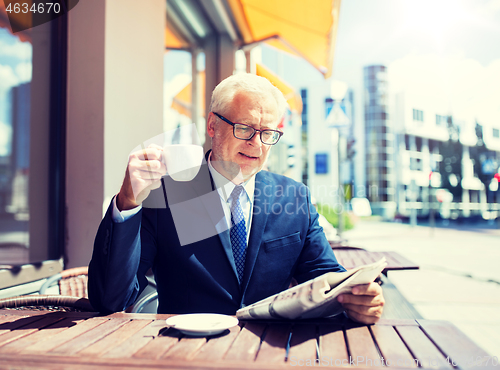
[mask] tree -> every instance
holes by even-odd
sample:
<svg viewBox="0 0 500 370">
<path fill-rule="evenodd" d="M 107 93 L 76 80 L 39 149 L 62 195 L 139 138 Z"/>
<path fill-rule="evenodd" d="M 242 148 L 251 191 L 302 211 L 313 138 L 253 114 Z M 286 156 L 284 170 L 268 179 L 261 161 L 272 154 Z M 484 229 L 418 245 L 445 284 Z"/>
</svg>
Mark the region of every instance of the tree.
<svg viewBox="0 0 500 370">
<path fill-rule="evenodd" d="M 447 127 L 449 135 L 448 141 L 442 142 L 439 148 L 440 153 L 443 159 L 439 166 L 439 172 L 441 176 L 441 187 L 442 187 L 450 191 L 453 196 L 455 202 L 460 201 L 462 194 L 462 187 L 461 183 L 462 177 L 462 169 L 461 163 L 463 152 L 463 147 L 459 140 L 460 132 L 460 127 L 453 122 L 452 116 L 448 116 L 447 121 Z"/>
<path fill-rule="evenodd" d="M 470 157 L 473 162 L 474 172 L 484 185 L 488 188 L 491 181 L 495 172 L 497 171 L 498 165 L 494 158 L 491 157 L 491 153 L 489 151 L 486 147 L 483 140 L 483 126 L 476 121 L 475 131 L 477 139 L 476 146 L 470 148 Z"/>
</svg>

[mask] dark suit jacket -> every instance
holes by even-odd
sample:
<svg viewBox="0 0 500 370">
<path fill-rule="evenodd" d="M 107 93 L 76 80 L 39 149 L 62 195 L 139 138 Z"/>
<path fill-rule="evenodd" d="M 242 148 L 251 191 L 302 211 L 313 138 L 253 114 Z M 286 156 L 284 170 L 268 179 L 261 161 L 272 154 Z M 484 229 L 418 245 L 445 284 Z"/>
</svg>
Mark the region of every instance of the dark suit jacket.
<svg viewBox="0 0 500 370">
<path fill-rule="evenodd" d="M 96 237 L 92 259 L 89 266 L 89 298 L 94 308 L 102 312 L 120 311 L 132 304 L 147 284 L 145 274 L 151 267 L 155 275 L 159 299 L 158 313 L 194 313 L 198 312 L 234 314 L 238 309 L 286 289 L 293 277 L 300 283 L 330 271 L 345 271 L 337 261 L 318 222 L 318 216 L 310 201 L 308 188 L 286 177 L 262 171 L 256 175 L 252 224 L 247 252 L 244 276 L 241 286 L 238 282 L 227 226 L 221 231 L 221 226 L 225 221 L 219 196 L 212 183 L 206 163 L 192 182 L 176 182 L 167 177 L 163 178 L 162 187 L 153 192 L 144 203 L 141 211 L 123 223 L 113 223 L 111 206 L 101 223 Z"/>
</svg>

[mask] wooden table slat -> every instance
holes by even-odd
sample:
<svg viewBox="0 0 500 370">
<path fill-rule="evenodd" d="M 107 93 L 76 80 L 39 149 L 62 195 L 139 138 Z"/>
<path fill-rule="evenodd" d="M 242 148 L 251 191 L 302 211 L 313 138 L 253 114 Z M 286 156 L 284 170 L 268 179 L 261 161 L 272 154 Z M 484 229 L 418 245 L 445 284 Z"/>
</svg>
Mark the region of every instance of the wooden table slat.
<svg viewBox="0 0 500 370">
<path fill-rule="evenodd" d="M 426 368 L 452 368 L 451 364 L 447 363 L 445 358 L 432 342 L 423 332 L 418 326 L 397 326 L 396 329 L 399 334 L 409 348 L 412 353 L 414 358 L 418 361 L 421 367 Z"/>
<path fill-rule="evenodd" d="M 142 348 L 147 345 L 156 338 L 165 327 L 166 325 L 165 320 L 161 319 L 162 320 L 154 320 L 131 336 L 130 335 L 129 340 L 124 341 L 107 352 L 102 355 L 102 357 L 109 358 L 129 358 L 131 357 Z"/>
<path fill-rule="evenodd" d="M 346 332 L 348 348 L 349 348 L 349 353 L 356 366 L 367 367 L 377 367 L 381 366 L 381 359 L 368 327 L 364 326 L 351 328 Z"/>
<path fill-rule="evenodd" d="M 224 357 L 224 359 L 231 361 L 249 362 L 249 361 L 253 362 L 255 359 L 259 350 L 262 336 L 266 327 L 266 324 L 249 322 L 244 324 L 244 326 Z"/>
<path fill-rule="evenodd" d="M 417 320 L 426 334 L 431 336 L 434 342 L 447 357 L 449 356 L 451 362 L 457 364 L 459 368 L 464 369 L 475 367 L 480 367 L 481 369 L 490 368 L 494 368 L 498 369 L 498 366 L 494 367 L 491 362 L 491 358 L 489 354 L 479 347 L 471 340 L 466 336 L 455 326 L 449 322 L 445 321 Z"/>
<path fill-rule="evenodd" d="M 173 345 L 169 349 L 161 358 L 168 359 L 191 360 L 195 355 L 200 348 L 207 343 L 207 338 L 203 337 L 183 337 Z"/>
<path fill-rule="evenodd" d="M 80 335 L 105 322 L 109 320 L 105 318 L 91 318 L 77 325 L 72 326 L 65 330 L 53 335 L 50 341 L 41 341 L 37 342 L 21 351 L 21 353 L 39 353 L 41 354 L 46 353 L 55 348 L 62 345 L 67 342 Z"/>
<path fill-rule="evenodd" d="M 76 337 L 57 347 L 50 351 L 50 353 L 59 354 L 63 354 L 72 355 L 89 346 L 117 329 L 128 321 L 130 321 L 126 319 L 116 319 L 112 320 L 109 320 Z"/>
<path fill-rule="evenodd" d="M 370 328 L 377 343 L 385 363 L 388 366 L 406 368 L 414 368 L 418 367 L 415 362 L 412 355 L 404 343 L 400 340 L 398 332 L 391 326 L 373 325 Z"/>
<path fill-rule="evenodd" d="M 109 351 L 113 348 L 128 340 L 134 334 L 145 327 L 147 325 L 153 321 L 151 320 L 131 320 L 118 328 L 118 329 L 79 352 L 78 353 L 79 356 L 87 356 L 91 355 L 96 356 L 100 356 Z"/>
<path fill-rule="evenodd" d="M 161 335 L 154 337 L 152 341 L 135 353 L 133 357 L 140 358 L 158 359 L 162 357 L 169 349 L 177 343 L 182 335 L 179 331 L 172 328 L 169 328 L 163 331 L 162 331 Z"/>
<path fill-rule="evenodd" d="M 319 332 L 320 336 L 319 341 L 319 355 L 320 363 L 329 366 L 341 366 L 349 363 L 348 353 L 345 344 L 345 338 L 343 329 L 341 325 L 331 324 L 319 326 Z"/>
<path fill-rule="evenodd" d="M 43 340 L 48 340 L 54 335 L 62 331 L 83 321 L 83 319 L 79 320 L 75 320 L 72 318 L 65 318 L 61 317 L 53 324 L 43 328 L 43 330 L 39 330 L 34 333 L 9 343 L 1 347 L 0 348 L 0 353 L 18 353 L 37 342 Z"/>
<path fill-rule="evenodd" d="M 1 316 L 0 317 L 0 333 L 4 326 L 7 327 L 6 323 L 9 323 L 18 319 L 20 317 L 8 315 L 3 315 Z M 9 328 L 7 331 L 10 330 Z"/>
<path fill-rule="evenodd" d="M 19 339 L 39 331 L 39 328 L 43 328 L 52 324 L 61 319 L 47 316 L 46 316 L 44 317 L 40 317 L 40 319 L 18 328 L 10 330 L 11 331 L 0 336 L 0 349 L 4 348 L 7 345 Z"/>
<path fill-rule="evenodd" d="M 290 360 L 293 356 L 298 359 L 311 360 L 315 361 L 318 357 L 317 336 L 317 329 L 316 325 L 307 325 L 298 323 L 294 325 L 292 329 L 292 334 L 290 344 L 290 348 L 288 356 Z"/>
<path fill-rule="evenodd" d="M 43 316 L 12 316 L 2 323 L 0 325 L 0 339 L 4 335 L 9 333 L 12 331 L 31 324 L 43 318 Z"/>
<path fill-rule="evenodd" d="M 351 269 L 361 265 L 370 264 L 378 261 L 383 257 L 385 257 L 387 261 L 387 265 L 382 273 L 386 274 L 389 270 L 398 270 L 417 269 L 420 267 L 397 252 L 391 251 L 378 252 L 374 251 L 369 251 L 361 249 L 346 249 L 334 249 L 335 255 L 339 263 L 348 269 Z"/>
<path fill-rule="evenodd" d="M 257 362 L 273 362 L 280 363 L 285 361 L 287 344 L 290 337 L 291 324 L 274 324 L 267 327 L 261 346 L 256 359 Z"/>
<path fill-rule="evenodd" d="M 213 338 L 209 338 L 208 342 L 199 350 L 194 357 L 194 360 L 211 361 L 218 361 L 222 360 L 231 347 L 236 338 L 240 334 L 241 328 L 239 325 L 237 325 L 229 329 L 227 333 L 223 333 L 219 336 Z"/>
<path fill-rule="evenodd" d="M 5 330 L 2 336 L 4 345 L 0 347 L 0 368 L 6 368 L 91 369 L 107 370 L 114 369 L 245 369 L 269 370 L 294 366 L 321 366 L 329 368 L 343 368 L 351 366 L 365 368 L 378 368 L 390 362 L 390 367 L 403 368 L 416 365 L 415 357 L 422 368 L 445 369 L 454 368 L 445 360 L 448 355 L 456 361 L 461 360 L 457 369 L 466 369 L 474 365 L 480 365 L 481 369 L 497 369 L 490 360 L 489 365 L 487 354 L 449 322 L 417 320 L 380 320 L 376 325 L 366 326 L 355 323 L 345 318 L 312 320 L 293 322 L 277 321 L 243 322 L 218 336 L 203 338 L 195 338 L 182 335 L 175 329 L 166 327 L 165 315 L 129 315 L 122 313 L 118 315 L 100 316 L 96 313 L 85 316 L 62 312 L 56 313 L 27 312 L 10 314 L 0 310 L 0 327 Z M 475 362 L 479 357 L 483 362 Z M 475 363 L 466 363 L 472 359 Z"/>
</svg>

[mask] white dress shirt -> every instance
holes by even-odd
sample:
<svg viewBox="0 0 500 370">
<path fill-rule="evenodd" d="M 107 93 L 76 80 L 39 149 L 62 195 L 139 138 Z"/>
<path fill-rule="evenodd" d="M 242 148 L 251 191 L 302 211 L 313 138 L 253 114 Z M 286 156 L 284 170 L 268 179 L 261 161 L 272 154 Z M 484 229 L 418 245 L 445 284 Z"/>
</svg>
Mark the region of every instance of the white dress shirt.
<svg viewBox="0 0 500 370">
<path fill-rule="evenodd" d="M 222 175 L 213 167 L 209 157 L 208 166 L 216 188 L 219 194 L 227 224 L 230 228 L 231 224 L 231 214 L 230 209 L 231 203 L 229 198 L 236 185 L 227 179 Z M 254 198 L 255 180 L 255 176 L 253 176 L 248 180 L 241 184 L 244 188 L 245 191 L 240 194 L 239 200 L 242 208 L 247 234 L 247 246 L 249 239 Z"/>
</svg>

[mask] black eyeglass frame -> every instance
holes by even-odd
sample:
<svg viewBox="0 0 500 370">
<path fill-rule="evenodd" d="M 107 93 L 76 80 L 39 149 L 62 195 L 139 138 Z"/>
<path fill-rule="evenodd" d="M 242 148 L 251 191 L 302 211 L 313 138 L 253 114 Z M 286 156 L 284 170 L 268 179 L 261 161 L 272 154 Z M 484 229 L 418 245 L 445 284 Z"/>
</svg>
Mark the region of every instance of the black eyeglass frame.
<svg viewBox="0 0 500 370">
<path fill-rule="evenodd" d="M 284 133 L 278 130 L 267 129 L 263 130 L 258 130 L 254 128 L 251 126 L 241 123 L 236 123 L 232 122 L 226 118 L 219 114 L 215 112 L 211 112 L 215 115 L 220 119 L 227 123 L 233 127 L 233 136 L 238 139 L 241 140 L 249 141 L 250 140 L 255 136 L 256 132 L 259 132 L 260 139 L 263 144 L 268 145 L 273 145 L 277 144 L 283 134 Z M 253 132 L 249 138 L 243 138 L 237 137 L 235 132 L 236 128 L 236 125 L 241 125 L 249 128 L 253 130 Z M 278 133 L 278 137 L 274 143 L 267 143 L 263 141 L 262 137 L 262 133 L 266 131 L 270 131 L 274 133 Z"/>
</svg>

